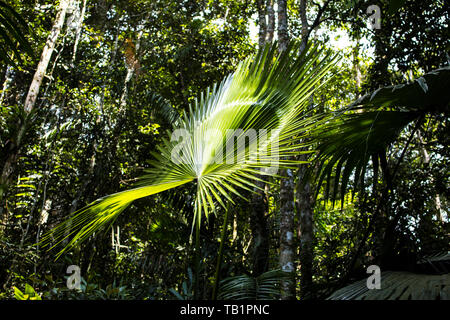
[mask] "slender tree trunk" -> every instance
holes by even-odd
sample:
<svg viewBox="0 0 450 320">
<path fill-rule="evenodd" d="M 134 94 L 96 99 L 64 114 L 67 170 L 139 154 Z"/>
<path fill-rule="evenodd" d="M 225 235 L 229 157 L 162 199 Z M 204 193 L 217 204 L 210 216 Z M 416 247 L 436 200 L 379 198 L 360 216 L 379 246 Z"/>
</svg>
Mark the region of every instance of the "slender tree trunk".
<svg viewBox="0 0 450 320">
<path fill-rule="evenodd" d="M 264 191 L 256 189 L 252 196 L 251 206 L 250 225 L 252 236 L 252 271 L 254 276 L 257 276 L 267 271 L 269 266 L 269 230 L 267 222 L 268 201 L 267 196 Z M 263 181 L 255 181 L 255 184 L 260 188 L 264 190 L 266 185 Z M 264 176 L 260 176 L 262 179 Z"/>
<path fill-rule="evenodd" d="M 301 35 L 302 39 L 308 38 L 309 24 L 307 18 L 306 12 L 307 8 L 307 0 L 300 0 L 299 9 L 300 18 L 301 22 Z"/>
<path fill-rule="evenodd" d="M 295 299 L 295 267 L 294 222 L 295 211 L 294 196 L 294 175 L 291 169 L 284 169 L 280 174 L 285 178 L 281 179 L 280 192 L 280 247 L 279 264 L 281 269 L 285 272 L 289 273 L 290 279 L 281 282 L 281 299 L 286 300 L 290 300 Z M 287 0 L 278 0 L 278 43 L 280 52 L 286 50 L 288 44 L 287 13 Z"/>
<path fill-rule="evenodd" d="M 300 15 L 301 27 L 301 45 L 300 50 L 303 51 L 306 47 L 307 42 L 309 37 L 309 29 L 310 27 L 308 22 L 306 13 L 307 9 L 307 0 L 300 0 L 299 10 Z"/>
<path fill-rule="evenodd" d="M 125 113 L 128 96 L 128 87 L 131 80 L 136 71 L 138 63 L 138 58 L 141 40 L 144 32 L 144 26 L 149 16 L 148 13 L 144 20 L 140 24 L 138 28 L 139 31 L 137 36 L 136 43 L 134 46 L 133 52 L 128 53 L 129 56 L 126 59 L 127 73 L 124 82 L 122 93 L 119 102 L 119 113 L 113 130 L 111 147 L 112 146 L 111 154 L 115 154 L 118 147 L 120 133 L 127 118 Z"/>
<path fill-rule="evenodd" d="M 30 113 L 35 105 L 40 88 L 50 60 L 55 47 L 56 42 L 63 26 L 66 13 L 69 6 L 70 0 L 60 0 L 59 11 L 56 17 L 55 22 L 42 52 L 41 58 L 31 84 L 25 101 L 24 108 L 27 113 Z"/>
<path fill-rule="evenodd" d="M 125 108 L 127 99 L 128 97 L 128 84 L 131 80 L 134 73 L 134 68 L 127 65 L 127 73 L 125 78 L 122 92 L 119 105 L 120 105 L 120 109 L 122 110 Z"/>
<path fill-rule="evenodd" d="M 12 66 L 8 64 L 7 69 L 5 75 L 5 79 L 3 83 L 2 91 L 0 97 L 0 105 L 3 105 L 3 101 L 5 97 L 7 91 L 9 87 L 9 85 L 12 79 Z"/>
<path fill-rule="evenodd" d="M 287 47 L 289 40 L 288 30 L 287 9 L 287 0 L 278 0 L 278 37 L 279 47 L 280 51 L 284 51 Z"/>
<path fill-rule="evenodd" d="M 114 64 L 116 59 L 118 49 L 118 45 L 120 32 L 120 24 L 117 28 L 116 33 L 114 38 L 113 47 L 111 52 L 111 56 L 109 64 L 107 68 L 107 73 L 106 71 L 107 76 L 104 80 L 102 84 L 102 92 L 100 100 L 100 114 L 101 112 L 103 119 L 102 117 L 103 122 L 107 121 L 110 128 L 111 126 L 111 121 L 110 117 L 105 117 L 105 115 L 103 111 L 104 109 L 104 105 L 106 90 L 106 85 L 111 75 L 114 68 Z M 115 22 L 118 23 L 117 19 Z"/>
<path fill-rule="evenodd" d="M 71 63 L 73 67 L 75 61 L 77 52 L 78 46 L 80 40 L 82 27 L 84 20 L 86 8 L 86 4 L 87 0 L 83 0 L 83 4 L 78 22 L 77 23 L 75 40 L 73 50 L 72 58 Z"/>
<path fill-rule="evenodd" d="M 266 10 L 264 2 L 264 0 L 257 0 L 258 21 L 259 29 L 259 47 L 261 48 L 265 45 L 266 39 L 267 26 L 266 21 Z"/>
<path fill-rule="evenodd" d="M 300 299 L 303 300 L 314 298 L 312 287 L 313 281 L 312 282 L 313 270 L 314 248 L 313 241 L 314 235 L 313 212 L 314 214 L 313 203 L 313 197 L 311 189 L 310 178 L 307 174 L 308 169 L 308 165 L 300 165 L 297 171 L 298 179 L 296 189 L 296 201 L 298 217 L 299 217 L 298 224 L 299 253 L 300 267 Z M 309 157 L 302 153 L 299 157 L 299 161 L 307 161 Z M 309 110 L 313 109 L 313 98 L 311 95 L 310 99 Z M 319 113 L 323 111 L 323 106 L 319 108 Z"/>
<path fill-rule="evenodd" d="M 355 97 L 358 98 L 361 96 L 361 91 L 362 77 L 361 72 L 359 55 L 360 43 L 360 37 L 358 34 L 356 37 L 356 44 L 354 48 L 352 53 L 353 57 L 353 64 L 355 80 L 356 85 L 355 90 Z"/>
<path fill-rule="evenodd" d="M 288 280 L 282 281 L 281 286 L 282 295 L 280 299 L 287 300 L 295 299 L 295 259 L 294 232 L 293 234 L 294 226 L 295 207 L 294 204 L 294 176 L 291 169 L 287 169 L 282 172 L 283 179 L 281 179 L 280 192 L 280 247 L 279 264 L 281 269 L 285 272 L 289 273 L 290 279 Z"/>
<path fill-rule="evenodd" d="M 359 59 L 357 55 L 357 51 L 356 50 L 356 54 L 354 57 L 354 68 L 355 72 L 356 90 L 356 96 L 358 99 L 361 95 L 361 91 L 360 93 L 361 88 L 362 78 L 361 71 L 359 63 Z"/>
<path fill-rule="evenodd" d="M 313 257 L 314 257 L 313 250 L 313 212 L 311 186 L 309 179 L 306 178 L 307 165 L 301 165 L 298 171 L 298 182 L 296 188 L 296 199 L 297 211 L 299 215 L 298 236 L 300 243 L 299 251 L 300 265 L 300 300 L 308 299 L 312 297 L 312 293 Z M 307 160 L 302 154 L 301 160 Z"/>
<path fill-rule="evenodd" d="M 272 43 L 274 35 L 275 25 L 275 19 L 274 4 L 274 0 L 267 0 L 267 14 L 268 18 L 267 29 L 266 42 L 268 43 Z"/>
<path fill-rule="evenodd" d="M 139 30 L 134 50 L 134 55 L 131 59 L 127 59 L 127 64 L 126 62 L 127 69 L 127 73 L 125 78 L 124 83 L 122 94 L 120 100 L 120 109 L 124 108 L 126 104 L 128 95 L 128 85 L 132 78 L 136 70 L 137 57 L 139 52 L 141 40 L 142 36 L 144 32 L 144 25 L 148 17 L 149 16 L 147 16 L 138 28 Z"/>
<path fill-rule="evenodd" d="M 422 154 L 423 161 L 421 161 L 425 164 L 427 164 L 430 162 L 430 158 L 429 154 L 424 145 L 425 145 L 424 141 L 422 137 L 421 131 L 419 128 L 416 133 L 419 144 L 419 147 L 420 151 Z"/>
<path fill-rule="evenodd" d="M 298 233 L 300 245 L 301 283 L 302 287 L 301 298 L 311 297 L 312 273 L 313 249 L 313 215 L 311 189 L 309 181 L 304 181 L 306 168 L 305 166 L 301 166 L 298 171 L 299 175 L 299 184 L 296 191 L 297 199 L 297 208 L 300 216 Z M 294 177 L 291 171 L 287 170 L 281 173 L 286 178 L 282 180 L 280 195 L 281 207 L 280 212 L 280 264 L 283 270 L 286 269 L 292 273 L 292 279 L 295 280 L 295 256 L 294 258 L 295 247 L 292 239 L 295 228 L 294 221 Z M 307 0 L 300 0 L 300 7 L 301 33 L 302 37 L 300 49 L 300 54 L 305 50 L 310 35 L 313 29 L 318 26 L 321 16 L 329 1 L 326 1 L 319 11 L 317 15 L 314 23 L 310 26 L 308 22 L 306 13 L 307 9 Z M 289 41 L 287 17 L 287 0 L 278 0 L 278 29 L 279 49 L 282 51 L 286 49 Z M 282 299 L 295 299 L 295 281 L 293 281 L 290 287 L 288 282 L 282 284 Z"/>
<path fill-rule="evenodd" d="M 59 35 L 64 23 L 66 13 L 69 6 L 69 0 L 60 0 L 59 9 L 55 21 L 49 36 L 42 52 L 41 57 L 28 92 L 24 105 L 24 110 L 26 114 L 29 114 L 35 106 L 38 94 L 52 54 Z M 22 140 L 26 132 L 27 123 L 25 122 L 19 124 L 19 129 L 14 142 L 11 143 L 7 152 L 8 155 L 5 161 L 0 178 L 0 208 L 3 204 L 3 196 L 5 192 L 11 176 L 15 169 L 15 166 L 18 158 Z"/>
<path fill-rule="evenodd" d="M 12 163 L 16 158 L 7 157 L 3 169 L 2 174 L 0 177 L 0 222 L 2 225 L 7 222 L 4 221 L 3 210 L 3 195 L 6 190 L 7 186 L 8 178 L 10 174 Z M 3 105 L 3 101 L 11 79 L 12 70 L 12 66 L 8 65 L 5 75 L 5 79 L 3 84 L 2 91 L 0 98 L 0 105 Z M 9 147 L 5 147 L 5 151 L 8 151 L 8 153 L 14 152 L 15 144 L 13 143 L 9 143 Z M 0 161 L 3 160 L 4 155 L 0 155 Z M 4 228 L 0 225 L 0 231 Z"/>
<path fill-rule="evenodd" d="M 232 231 L 232 235 L 231 242 L 230 246 L 233 246 L 237 238 L 238 234 L 237 214 L 234 214 L 233 218 Z"/>
<path fill-rule="evenodd" d="M 311 188 L 310 179 L 306 174 L 308 167 L 305 165 L 301 165 L 298 170 L 298 182 L 296 188 L 296 199 L 297 211 L 299 216 L 298 237 L 300 243 L 299 248 L 300 272 L 300 296 L 301 300 L 310 299 L 314 297 L 312 285 L 314 250 L 313 239 L 314 241 L 313 202 L 313 197 Z M 301 33 L 302 37 L 300 51 L 305 50 L 310 36 L 316 22 L 310 25 L 307 19 L 307 0 L 300 0 Z M 319 21 L 324 10 L 320 9 L 315 21 Z M 307 161 L 306 155 L 301 155 L 299 160 Z M 311 97 L 310 109 L 312 108 L 313 102 L 313 97 Z M 319 109 L 319 112 L 324 111 Z"/>
<path fill-rule="evenodd" d="M 252 195 L 250 215 L 250 226 L 252 237 L 250 250 L 251 254 L 252 271 L 253 275 L 257 276 L 267 271 L 269 266 L 269 230 L 267 218 L 268 208 L 268 201 L 266 191 L 265 193 L 266 185 L 265 180 L 266 176 L 262 175 L 258 177 L 265 181 L 255 181 L 256 186 L 261 189 L 255 188 L 254 192 Z M 274 19 L 273 10 L 273 5 L 271 10 L 269 6 L 273 4 L 273 0 L 267 0 L 267 11 L 269 14 L 269 27 L 266 23 L 266 10 L 264 1 L 257 1 L 259 17 L 259 47 L 261 48 L 269 41 L 266 33 L 269 32 L 270 26 L 270 9 L 272 13 L 272 19 Z M 272 38 L 273 36 L 273 25 L 272 27 Z"/>
</svg>

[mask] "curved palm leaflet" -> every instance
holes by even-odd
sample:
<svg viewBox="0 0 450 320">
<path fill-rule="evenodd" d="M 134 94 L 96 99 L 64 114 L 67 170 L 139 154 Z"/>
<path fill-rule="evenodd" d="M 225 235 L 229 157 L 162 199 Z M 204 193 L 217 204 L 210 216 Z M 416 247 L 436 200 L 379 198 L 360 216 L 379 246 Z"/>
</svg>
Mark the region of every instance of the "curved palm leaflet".
<svg viewBox="0 0 450 320">
<path fill-rule="evenodd" d="M 308 106 L 311 94 L 326 82 L 326 74 L 336 59 L 318 49 L 309 47 L 301 52 L 297 42 L 292 42 L 284 52 L 278 53 L 276 44 L 267 47 L 240 63 L 235 72 L 200 96 L 190 108 L 190 112 L 183 115 L 174 126 L 171 140 L 165 140 L 159 148 L 159 153 L 154 153 L 153 168 L 147 169 L 135 188 L 106 196 L 73 213 L 68 219 L 43 236 L 42 244 L 53 248 L 66 239 L 70 239 L 67 245 L 58 253 L 57 257 L 86 239 L 102 227 L 110 225 L 134 200 L 152 195 L 188 183 L 196 183 L 195 209 L 193 227 L 199 228 L 203 214 L 207 217 L 219 205 L 225 207 L 224 199 L 233 202 L 231 194 L 240 195 L 237 189 L 253 190 L 256 186 L 254 182 L 260 174 L 277 175 L 275 171 L 264 171 L 259 169 L 269 167 L 292 167 L 300 162 L 291 157 L 303 146 L 300 138 L 312 128 L 320 123 L 319 116 L 308 115 L 312 112 Z M 238 133 L 237 138 L 249 138 L 245 148 L 224 148 L 230 144 L 234 146 L 235 136 L 226 135 L 229 129 Z M 222 160 L 228 157 L 238 160 L 233 162 Z M 257 135 L 247 135 L 252 128 Z M 175 133 L 184 132 L 184 137 Z M 179 137 L 184 138 L 181 143 Z"/>
<path fill-rule="evenodd" d="M 389 86 L 380 88 L 361 97 L 337 113 L 348 112 L 322 126 L 313 134 L 313 138 L 318 144 L 317 148 L 318 154 L 316 158 L 318 173 L 317 177 L 319 186 L 326 178 L 326 185 L 325 198 L 329 197 L 330 190 L 332 190 L 331 198 L 334 202 L 339 191 L 342 206 L 351 176 L 353 175 L 353 189 L 356 191 L 364 189 L 363 182 L 368 161 L 372 159 L 375 165 L 380 161 L 389 145 L 393 143 L 407 126 L 422 119 L 426 116 L 442 114 L 449 115 L 450 97 L 448 90 L 450 83 L 450 65 L 432 71 L 409 83 Z M 319 191 L 318 187 L 316 197 Z"/>
<path fill-rule="evenodd" d="M 32 32 L 28 25 L 22 17 L 11 6 L 0 0 L 0 39 L 2 39 L 0 43 L 0 61 L 14 65 L 14 59 L 8 53 L 8 51 L 13 51 L 17 59 L 22 63 L 21 53 L 24 52 L 33 57 L 34 53 L 30 44 L 25 35 L 32 35 Z"/>
</svg>

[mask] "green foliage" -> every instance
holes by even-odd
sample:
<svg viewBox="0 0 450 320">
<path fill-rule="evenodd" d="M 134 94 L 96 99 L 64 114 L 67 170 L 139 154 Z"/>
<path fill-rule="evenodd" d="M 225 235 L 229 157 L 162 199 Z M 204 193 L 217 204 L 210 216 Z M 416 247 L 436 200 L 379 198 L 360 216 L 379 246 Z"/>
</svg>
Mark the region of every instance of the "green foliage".
<svg viewBox="0 0 450 320">
<path fill-rule="evenodd" d="M 35 291 L 30 285 L 26 284 L 25 285 L 25 291 L 24 293 L 17 288 L 13 286 L 15 298 L 18 300 L 42 300 L 40 295 L 38 295 Z"/>
<path fill-rule="evenodd" d="M 367 278 L 354 283 L 337 291 L 327 298 L 329 300 L 448 300 L 448 296 L 450 292 L 450 284 L 446 275 L 430 275 L 416 274 L 404 272 L 382 272 L 380 276 L 383 282 L 382 288 L 378 290 L 369 290 L 367 287 Z"/>
<path fill-rule="evenodd" d="M 225 208 L 221 196 L 232 202 L 229 193 L 240 195 L 234 188 L 239 187 L 249 190 L 255 186 L 252 181 L 259 179 L 257 169 L 271 166 L 286 167 L 298 164 L 296 160 L 280 160 L 294 153 L 291 149 L 298 149 L 300 145 L 293 145 L 291 137 L 301 135 L 312 126 L 317 125 L 318 117 L 308 116 L 308 98 L 312 93 L 314 88 L 324 77 L 331 64 L 326 58 L 320 61 L 317 49 L 305 51 L 299 56 L 299 43 L 293 43 L 287 50 L 278 56 L 276 46 L 262 50 L 258 54 L 243 61 L 238 67 L 236 72 L 225 79 L 218 87 L 214 87 L 197 101 L 189 114 L 185 114 L 175 129 L 183 130 L 182 150 L 176 151 L 180 146 L 179 140 L 164 141 L 164 145 L 159 148 L 161 154 L 154 153 L 155 161 L 150 162 L 155 168 L 146 170 L 146 175 L 142 177 L 138 188 L 114 194 L 101 199 L 78 211 L 68 220 L 43 237 L 43 244 L 47 245 L 56 239 L 57 244 L 70 235 L 75 235 L 59 254 L 85 240 L 102 226 L 111 224 L 117 217 L 132 201 L 197 180 L 197 193 L 195 199 L 194 225 L 200 228 L 202 216 L 208 217 L 209 213 L 216 210 L 214 200 Z M 231 129 L 238 133 L 238 138 L 245 135 L 247 130 L 256 130 L 263 128 L 267 131 L 258 130 L 244 149 L 234 142 L 234 137 L 227 134 Z M 226 149 L 225 156 L 221 151 Z M 233 157 L 237 150 L 237 158 Z"/>
<path fill-rule="evenodd" d="M 221 281 L 219 293 L 219 299 L 228 300 L 272 300 L 280 298 L 280 291 L 279 287 L 281 281 L 289 281 L 289 276 L 287 273 L 280 270 L 272 270 L 255 277 L 245 275 L 230 277 Z"/>
<path fill-rule="evenodd" d="M 26 36 L 31 34 L 31 31 L 28 25 L 20 15 L 9 5 L 3 1 L 0 1 L 0 36 L 2 48 L 0 51 L 0 59 L 5 63 L 14 64 L 14 59 L 10 56 L 8 51 L 13 51 L 17 59 L 22 63 L 22 54 L 25 53 L 31 56 L 34 56 L 33 50 Z"/>
<path fill-rule="evenodd" d="M 445 67 L 433 70 L 414 80 L 408 83 L 384 87 L 382 87 L 370 93 L 365 95 L 354 102 L 349 106 L 355 108 L 359 106 L 364 107 L 371 107 L 375 108 L 384 107 L 392 107 L 407 111 L 413 111 L 433 113 L 439 113 L 441 112 L 448 113 L 449 109 L 450 99 L 446 92 L 447 89 L 450 84 L 450 66 Z"/>
<path fill-rule="evenodd" d="M 350 176 L 354 175 L 353 191 L 363 190 L 365 173 L 369 160 L 378 161 L 378 156 L 382 162 L 387 149 L 395 140 L 408 124 L 431 114 L 448 113 L 450 98 L 446 93 L 450 80 L 450 68 L 446 67 L 429 73 L 411 83 L 381 88 L 360 98 L 338 113 L 351 110 L 342 116 L 337 116 L 325 126 L 320 128 L 316 134 L 319 144 L 317 148 L 319 152 L 316 159 L 319 163 L 317 176 L 319 186 L 326 178 L 327 185 L 325 194 L 327 198 L 331 187 L 333 191 L 331 199 L 335 199 L 340 187 L 340 199 L 343 200 L 346 193 Z M 332 177 L 334 181 L 331 186 Z"/>
<path fill-rule="evenodd" d="M 191 300 L 194 296 L 193 290 L 194 284 L 194 277 L 191 268 L 188 268 L 188 279 L 182 282 L 182 286 L 181 287 L 182 291 L 180 292 L 176 291 L 175 289 L 171 288 L 169 290 L 177 299 L 182 300 Z"/>
</svg>

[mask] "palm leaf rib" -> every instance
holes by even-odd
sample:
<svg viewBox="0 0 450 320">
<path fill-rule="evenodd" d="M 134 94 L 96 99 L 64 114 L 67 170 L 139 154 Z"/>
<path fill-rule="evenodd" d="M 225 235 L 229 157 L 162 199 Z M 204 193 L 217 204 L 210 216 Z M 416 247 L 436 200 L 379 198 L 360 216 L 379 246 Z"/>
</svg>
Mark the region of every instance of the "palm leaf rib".
<svg viewBox="0 0 450 320">
<path fill-rule="evenodd" d="M 114 194 L 98 200 L 77 212 L 66 221 L 49 232 L 44 239 L 44 245 L 57 244 L 69 236 L 73 237 L 59 255 L 86 239 L 102 226 L 110 223 L 128 206 L 136 199 L 160 192 L 193 181 L 197 183 L 194 224 L 200 225 L 203 215 L 207 218 L 217 205 L 225 207 L 224 199 L 231 201 L 231 193 L 240 196 L 239 188 L 253 190 L 259 174 L 276 175 L 276 168 L 296 166 L 300 161 L 284 159 L 300 149 L 300 138 L 316 125 L 319 117 L 308 114 L 309 96 L 326 81 L 326 75 L 336 58 L 322 52 L 317 48 L 305 50 L 300 55 L 299 44 L 293 41 L 286 51 L 278 55 L 277 45 L 267 46 L 256 54 L 241 62 L 234 73 L 201 95 L 190 107 L 190 112 L 179 117 L 169 140 L 164 140 L 157 153 L 153 154 L 154 160 L 149 161 L 153 167 L 145 171 L 138 184 L 138 188 Z M 275 170 L 260 170 L 269 167 Z"/>
</svg>

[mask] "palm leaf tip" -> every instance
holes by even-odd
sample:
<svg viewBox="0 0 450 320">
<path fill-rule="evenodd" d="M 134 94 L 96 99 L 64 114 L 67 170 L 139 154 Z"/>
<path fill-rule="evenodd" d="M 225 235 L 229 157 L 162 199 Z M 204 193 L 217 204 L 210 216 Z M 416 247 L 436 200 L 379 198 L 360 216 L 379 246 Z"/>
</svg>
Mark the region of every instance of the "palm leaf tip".
<svg viewBox="0 0 450 320">
<path fill-rule="evenodd" d="M 40 244 L 44 247 L 54 248 L 66 241 L 65 247 L 57 254 L 57 258 L 65 252 L 73 248 L 88 238 L 103 226 L 112 224 L 118 216 L 121 213 L 135 200 L 173 188 L 188 183 L 192 179 L 168 182 L 152 185 L 144 186 L 129 190 L 110 195 L 95 201 L 83 208 L 73 213 L 68 219 L 51 230 L 43 236 Z"/>
</svg>

